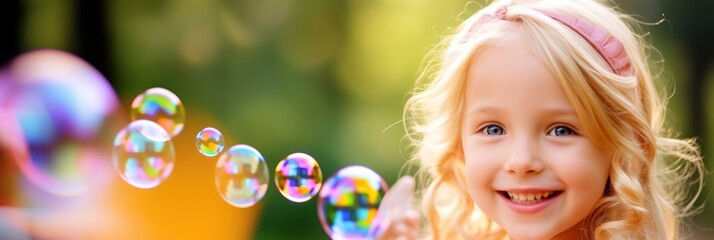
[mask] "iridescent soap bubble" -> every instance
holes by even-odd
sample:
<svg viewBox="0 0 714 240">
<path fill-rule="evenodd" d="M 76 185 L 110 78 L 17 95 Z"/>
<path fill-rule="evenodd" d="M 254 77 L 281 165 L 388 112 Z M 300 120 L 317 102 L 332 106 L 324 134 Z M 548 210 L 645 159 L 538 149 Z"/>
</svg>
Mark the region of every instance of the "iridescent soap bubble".
<svg viewBox="0 0 714 240">
<path fill-rule="evenodd" d="M 150 120 L 158 124 L 163 128 L 173 137 L 177 136 L 183 129 L 185 121 L 185 109 L 180 99 L 172 92 L 163 88 L 158 87 L 147 90 L 136 97 L 131 104 L 131 120 L 145 119 Z"/>
<path fill-rule="evenodd" d="M 113 157 L 115 167 L 122 179 L 131 185 L 140 188 L 146 189 L 156 187 L 169 177 L 174 166 L 175 158 L 174 146 L 168 133 L 159 125 L 151 121 L 141 119 L 132 122 L 127 126 L 118 132 L 114 140 Z"/>
<path fill-rule="evenodd" d="M 326 233 L 333 239 L 371 239 L 375 237 L 370 235 L 370 227 L 375 218 L 380 203 L 388 187 L 382 177 L 372 170 L 363 166 L 348 166 L 340 170 L 326 181 L 319 195 L 317 207 L 320 221 Z"/>
<path fill-rule="evenodd" d="M 252 206 L 262 199 L 266 192 L 268 185 L 269 174 L 267 165 L 262 155 L 255 149 L 247 145 L 240 144 L 233 146 L 221 155 L 216 165 L 215 179 L 218 192 L 225 201 L 234 206 L 244 208 Z"/>
<path fill-rule="evenodd" d="M 304 153 L 293 153 L 280 162 L 278 164 L 275 171 L 275 183 L 278 189 L 284 197 L 294 202 L 306 202 L 319 192 L 322 185 L 322 172 L 320 167 L 315 159 Z"/>
<path fill-rule="evenodd" d="M 196 145 L 200 153 L 206 156 L 211 157 L 215 156 L 223 150 L 224 146 L 224 138 L 220 131 L 216 129 L 211 127 L 207 127 L 202 130 L 197 134 L 196 139 Z"/>
<path fill-rule="evenodd" d="M 109 182 L 112 170 L 109 149 L 111 139 L 120 127 L 114 120 L 121 117 L 116 110 L 119 106 L 119 99 L 106 78 L 89 63 L 75 55 L 64 51 L 49 49 L 43 49 L 25 52 L 11 61 L 7 68 L 0 69 L 0 140 L 0 146 L 3 138 L 7 140 L 9 145 L 16 145 L 14 153 L 0 153 L 0 160 L 14 160 L 25 178 L 19 179 L 24 183 L 17 189 L 28 195 L 37 195 L 17 197 L 25 202 L 34 201 L 42 205 L 57 206 L 57 198 L 53 196 L 74 197 L 90 192 L 93 187 L 101 188 Z"/>
</svg>

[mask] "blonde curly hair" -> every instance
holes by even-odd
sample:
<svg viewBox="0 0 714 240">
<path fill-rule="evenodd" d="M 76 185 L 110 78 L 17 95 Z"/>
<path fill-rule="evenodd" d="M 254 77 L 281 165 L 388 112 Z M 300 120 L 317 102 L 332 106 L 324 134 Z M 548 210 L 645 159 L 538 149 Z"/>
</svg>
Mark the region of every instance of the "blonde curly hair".
<svg viewBox="0 0 714 240">
<path fill-rule="evenodd" d="M 698 210 L 695 201 L 703 188 L 705 173 L 698 146 L 694 139 L 676 139 L 663 127 L 667 100 L 659 94 L 655 86 L 649 56 L 656 52 L 636 30 L 641 23 L 604 2 L 589 0 L 566 1 L 558 0 L 495 1 L 467 19 L 428 56 L 424 70 L 417 81 L 415 91 L 406 104 L 404 117 L 410 139 L 415 149 L 410 162 L 419 165 L 420 203 L 426 220 L 426 237 L 436 239 L 474 238 L 479 239 L 506 239 L 508 234 L 477 207 L 466 190 L 465 166 L 460 135 L 465 81 L 469 63 L 479 50 L 508 38 L 520 38 L 550 71 L 563 89 L 578 116 L 596 144 L 615 153 L 612 159 L 606 191 L 592 212 L 584 221 L 588 239 L 679 239 L 682 219 Z M 545 15 L 539 11 L 559 12 L 582 18 L 603 29 L 620 40 L 629 56 L 634 74 L 625 76 L 616 74 L 591 45 L 575 32 Z M 474 31 L 473 26 L 485 13 L 492 13 L 503 4 L 509 7 L 503 20 L 486 23 Z"/>
</svg>

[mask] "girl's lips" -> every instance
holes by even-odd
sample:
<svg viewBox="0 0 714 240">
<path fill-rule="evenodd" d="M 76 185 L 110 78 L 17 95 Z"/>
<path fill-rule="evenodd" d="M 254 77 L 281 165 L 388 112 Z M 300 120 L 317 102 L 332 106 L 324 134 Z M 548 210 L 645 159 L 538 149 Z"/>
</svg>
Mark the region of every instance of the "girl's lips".
<svg viewBox="0 0 714 240">
<path fill-rule="evenodd" d="M 547 207 L 559 197 L 563 191 L 533 190 L 535 191 L 498 191 L 499 194 L 505 202 L 507 206 L 517 213 L 528 214 L 539 212 Z M 540 193 L 549 193 L 547 196 L 541 195 L 538 197 Z M 524 197 L 529 194 L 530 194 L 529 199 Z M 510 194 L 514 194 L 516 196 L 511 196 Z M 535 198 L 531 196 L 536 195 Z"/>
</svg>

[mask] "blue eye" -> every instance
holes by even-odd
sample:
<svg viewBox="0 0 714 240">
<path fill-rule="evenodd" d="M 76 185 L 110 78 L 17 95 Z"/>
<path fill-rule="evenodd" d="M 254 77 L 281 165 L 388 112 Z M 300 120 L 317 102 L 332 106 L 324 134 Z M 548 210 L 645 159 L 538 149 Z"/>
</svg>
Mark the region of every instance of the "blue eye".
<svg viewBox="0 0 714 240">
<path fill-rule="evenodd" d="M 564 126 L 557 126 L 555 127 L 549 131 L 548 135 L 555 136 L 567 136 L 574 135 L 575 133 L 571 128 Z"/>
<path fill-rule="evenodd" d="M 489 135 L 504 135 L 505 133 L 504 129 L 501 127 L 497 125 L 489 125 L 485 127 L 484 127 L 482 131 L 484 134 Z"/>
</svg>

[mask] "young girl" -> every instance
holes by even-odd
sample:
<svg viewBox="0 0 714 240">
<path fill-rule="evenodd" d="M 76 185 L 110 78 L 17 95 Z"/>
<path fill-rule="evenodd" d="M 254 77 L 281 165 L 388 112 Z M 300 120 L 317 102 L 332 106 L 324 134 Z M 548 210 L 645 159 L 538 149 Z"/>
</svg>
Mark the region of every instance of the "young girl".
<svg viewBox="0 0 714 240">
<path fill-rule="evenodd" d="M 631 30 L 634 20 L 602 2 L 591 0 L 564 1 L 560 0 L 497 0 L 463 22 L 452 37 L 443 42 L 444 48 L 421 76 L 417 91 L 407 103 L 405 118 L 411 126 L 411 136 L 417 150 L 413 157 L 423 177 L 420 204 L 426 227 L 421 232 L 418 218 L 409 208 L 410 188 L 415 184 L 411 178 L 400 180 L 384 198 L 379 213 L 389 223 L 381 238 L 479 239 L 680 239 L 681 219 L 696 210 L 694 203 L 704 184 L 703 164 L 695 140 L 670 138 L 663 127 L 666 100 L 656 91 L 647 56 L 650 49 L 641 36 Z"/>
</svg>

